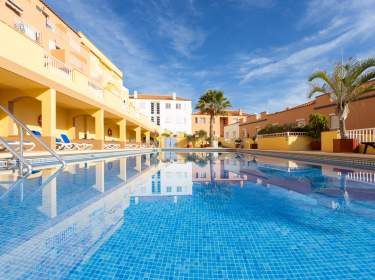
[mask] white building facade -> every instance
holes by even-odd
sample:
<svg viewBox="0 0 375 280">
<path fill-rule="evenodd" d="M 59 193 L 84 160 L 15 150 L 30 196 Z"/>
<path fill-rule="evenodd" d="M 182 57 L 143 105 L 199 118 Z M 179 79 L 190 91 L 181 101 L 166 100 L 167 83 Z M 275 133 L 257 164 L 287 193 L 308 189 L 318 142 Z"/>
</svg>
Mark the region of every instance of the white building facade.
<svg viewBox="0 0 375 280">
<path fill-rule="evenodd" d="M 159 126 L 163 130 L 167 130 L 175 134 L 182 133 L 191 134 L 192 132 L 191 116 L 192 112 L 192 100 L 179 97 L 174 93 L 171 95 L 158 95 L 140 94 L 135 91 L 130 100 L 140 109 L 142 113 L 148 116 L 152 122 Z"/>
</svg>

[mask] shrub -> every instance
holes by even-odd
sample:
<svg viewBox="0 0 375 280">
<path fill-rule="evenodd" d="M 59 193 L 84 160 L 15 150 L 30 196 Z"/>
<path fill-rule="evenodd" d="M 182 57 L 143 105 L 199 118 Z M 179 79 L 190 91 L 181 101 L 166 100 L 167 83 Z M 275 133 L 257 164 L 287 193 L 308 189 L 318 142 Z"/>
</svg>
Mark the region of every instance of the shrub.
<svg viewBox="0 0 375 280">
<path fill-rule="evenodd" d="M 306 126 L 308 130 L 308 135 L 314 139 L 315 140 L 319 141 L 321 137 L 321 132 L 329 130 L 328 129 L 328 122 L 325 116 L 321 114 L 317 113 L 313 114 L 311 114 L 309 118 L 309 124 Z"/>
<path fill-rule="evenodd" d="M 258 131 L 258 135 L 269 134 L 279 133 L 288 132 L 307 132 L 308 130 L 306 126 L 302 127 L 299 127 L 294 124 L 290 124 L 278 125 L 267 124 L 266 127 Z"/>
</svg>

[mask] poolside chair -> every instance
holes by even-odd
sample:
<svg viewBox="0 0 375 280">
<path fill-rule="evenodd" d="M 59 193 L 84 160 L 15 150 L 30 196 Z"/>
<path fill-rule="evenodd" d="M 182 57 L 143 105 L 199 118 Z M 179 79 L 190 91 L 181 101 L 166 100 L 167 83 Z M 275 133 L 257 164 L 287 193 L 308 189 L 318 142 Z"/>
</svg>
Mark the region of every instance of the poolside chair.
<svg viewBox="0 0 375 280">
<path fill-rule="evenodd" d="M 92 148 L 93 146 L 92 144 L 84 143 L 73 143 L 66 134 L 61 134 L 62 143 L 67 144 L 68 144 L 72 145 L 70 149 L 73 150 L 87 150 Z"/>
</svg>

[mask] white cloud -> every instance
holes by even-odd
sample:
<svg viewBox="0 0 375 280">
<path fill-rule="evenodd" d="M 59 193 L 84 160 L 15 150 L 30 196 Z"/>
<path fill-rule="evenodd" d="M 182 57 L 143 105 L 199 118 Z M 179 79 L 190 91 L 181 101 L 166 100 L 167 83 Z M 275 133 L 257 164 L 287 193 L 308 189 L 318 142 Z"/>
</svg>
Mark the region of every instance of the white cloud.
<svg viewBox="0 0 375 280">
<path fill-rule="evenodd" d="M 187 57 L 190 57 L 194 51 L 200 47 L 204 43 L 206 35 L 202 31 L 189 27 L 188 25 L 177 22 L 174 20 L 161 17 L 158 20 L 159 25 L 159 29 L 160 35 L 166 37 L 170 40 L 170 44 L 173 49 L 180 54 Z"/>
<path fill-rule="evenodd" d="M 240 86 L 246 94 L 240 98 L 247 101 L 245 105 L 247 109 L 258 112 L 265 110 L 271 112 L 297 105 L 306 101 L 309 88 L 307 77 L 314 71 L 318 69 L 325 69 L 329 71 L 330 67 L 344 54 L 344 59 L 353 56 L 360 58 L 375 55 L 372 46 L 375 39 L 375 0 L 352 1 L 312 0 L 309 5 L 303 20 L 297 24 L 296 28 L 300 33 L 303 29 L 315 31 L 296 41 L 285 45 L 269 47 L 245 54 L 236 56 L 234 66 L 240 82 Z"/>
<path fill-rule="evenodd" d="M 175 92 L 188 97 L 192 97 L 195 91 L 189 80 L 170 70 L 176 65 L 170 66 L 164 63 L 160 64 L 160 58 L 155 55 L 144 40 L 141 39 L 132 24 L 127 21 L 127 19 L 119 16 L 113 11 L 106 1 L 86 1 L 70 0 L 64 1 L 48 0 L 57 9 L 59 13 L 63 13 L 78 29 L 82 29 L 91 40 L 123 70 L 124 74 L 125 86 L 141 91 L 158 92 Z"/>
<path fill-rule="evenodd" d="M 248 64 L 257 65 L 262 65 L 267 64 L 273 61 L 272 60 L 272 59 L 265 57 L 258 57 L 256 58 L 250 59 L 248 62 Z"/>
</svg>

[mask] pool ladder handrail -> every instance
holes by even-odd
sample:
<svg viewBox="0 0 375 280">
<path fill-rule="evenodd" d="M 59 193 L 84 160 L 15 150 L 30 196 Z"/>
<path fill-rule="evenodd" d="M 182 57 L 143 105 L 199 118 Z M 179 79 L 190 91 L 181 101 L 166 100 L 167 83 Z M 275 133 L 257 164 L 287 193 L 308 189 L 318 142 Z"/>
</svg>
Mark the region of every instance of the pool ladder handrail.
<svg viewBox="0 0 375 280">
<path fill-rule="evenodd" d="M 0 104 L 0 109 L 4 112 L 17 124 L 19 128 L 20 146 L 19 152 L 11 147 L 4 138 L 1 138 L 0 141 L 9 152 L 19 161 L 18 165 L 20 172 L 23 176 L 28 175 L 31 173 L 32 168 L 31 164 L 27 163 L 24 157 L 24 151 L 23 147 L 24 143 L 24 130 L 37 142 L 47 151 L 64 167 L 66 164 L 64 160 L 52 149 L 39 137 L 34 134 L 27 126 L 6 108 Z M 27 174 L 25 174 L 24 165 L 27 169 Z"/>
</svg>

